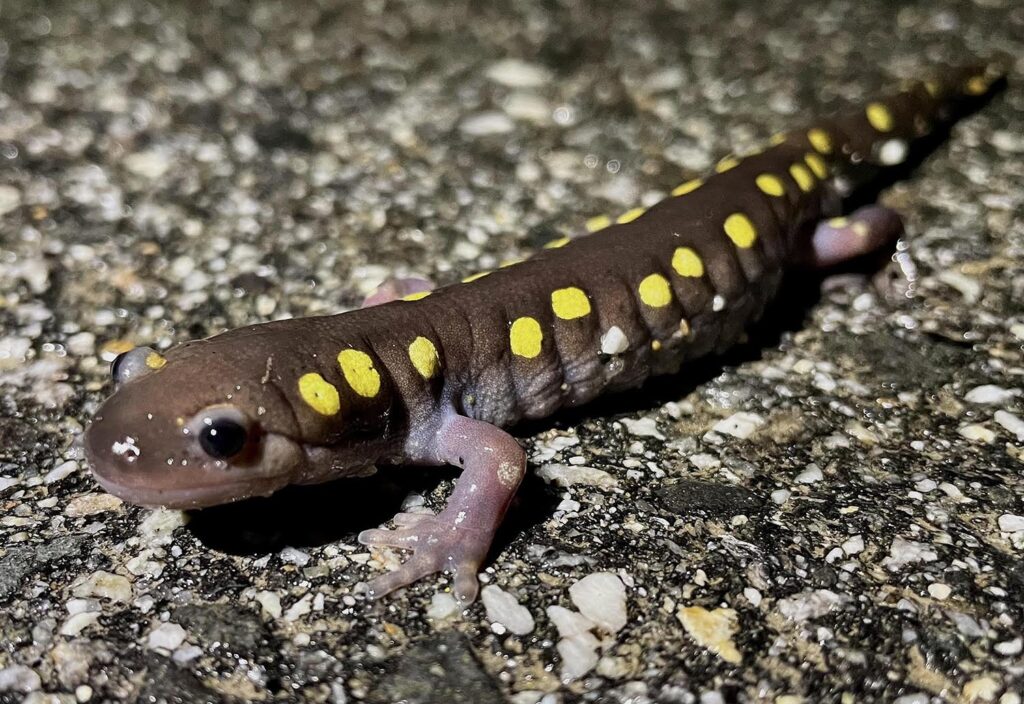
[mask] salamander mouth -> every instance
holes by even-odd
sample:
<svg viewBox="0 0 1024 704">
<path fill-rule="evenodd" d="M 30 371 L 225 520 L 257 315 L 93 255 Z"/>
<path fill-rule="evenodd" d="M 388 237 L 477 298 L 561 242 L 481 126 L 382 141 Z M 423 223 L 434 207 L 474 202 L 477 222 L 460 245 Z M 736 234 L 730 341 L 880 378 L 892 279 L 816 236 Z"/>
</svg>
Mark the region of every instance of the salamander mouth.
<svg viewBox="0 0 1024 704">
<path fill-rule="evenodd" d="M 289 484 L 291 480 L 291 474 L 285 474 L 183 487 L 166 488 L 155 486 L 145 486 L 133 485 L 117 482 L 94 471 L 95 479 L 105 491 L 132 504 L 150 507 L 163 507 L 175 509 L 197 509 L 239 501 L 258 496 L 268 496 Z"/>
</svg>

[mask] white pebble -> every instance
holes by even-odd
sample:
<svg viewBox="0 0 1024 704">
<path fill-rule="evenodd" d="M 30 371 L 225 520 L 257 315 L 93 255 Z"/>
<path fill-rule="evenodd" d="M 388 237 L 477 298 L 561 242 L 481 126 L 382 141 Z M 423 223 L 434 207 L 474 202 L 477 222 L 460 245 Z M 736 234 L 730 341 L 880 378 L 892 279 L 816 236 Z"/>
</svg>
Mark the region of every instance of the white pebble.
<svg viewBox="0 0 1024 704">
<path fill-rule="evenodd" d="M 182 644 L 185 640 L 187 633 L 180 625 L 173 623 L 164 623 L 151 631 L 147 639 L 147 647 L 151 649 L 162 649 L 169 652 L 174 650 Z"/>
<path fill-rule="evenodd" d="M 0 493 L 7 489 L 21 482 L 18 478 L 10 477 L 0 477 Z"/>
<path fill-rule="evenodd" d="M 43 481 L 47 484 L 51 484 L 62 480 L 74 473 L 78 468 L 78 463 L 73 460 L 67 460 L 58 464 L 49 472 L 45 476 Z"/>
<path fill-rule="evenodd" d="M 891 544 L 889 557 L 884 559 L 882 564 L 891 570 L 897 570 L 908 564 L 919 562 L 930 562 L 936 560 L 938 556 L 933 547 L 927 544 L 914 541 L 910 541 L 900 537 L 896 537 Z"/>
<path fill-rule="evenodd" d="M 1014 514 L 1006 513 L 998 517 L 998 523 L 1000 531 L 1005 532 L 1020 532 L 1024 531 L 1024 516 Z"/>
<path fill-rule="evenodd" d="M 270 591 L 261 591 L 255 595 L 255 599 L 260 605 L 263 613 L 273 618 L 279 618 L 282 614 L 282 609 L 280 597 L 277 593 Z"/>
<path fill-rule="evenodd" d="M 1017 416 L 1001 409 L 994 414 L 994 421 L 1008 432 L 1016 436 L 1017 441 L 1024 441 L 1024 420 Z"/>
<path fill-rule="evenodd" d="M 496 111 L 487 111 L 465 118 L 460 125 L 460 129 L 464 134 L 472 136 L 484 136 L 506 134 L 513 131 L 515 126 L 512 120 L 504 113 Z"/>
<path fill-rule="evenodd" d="M 980 424 L 969 424 L 959 428 L 958 433 L 962 436 L 970 440 L 988 443 L 992 442 L 996 437 L 995 433 L 991 430 Z"/>
<path fill-rule="evenodd" d="M 28 667 L 23 665 L 12 665 L 0 670 L 0 692 L 20 692 L 25 693 L 37 690 L 41 687 L 41 678 L 35 671 Z"/>
<path fill-rule="evenodd" d="M 756 413 L 738 412 L 718 422 L 713 426 L 713 430 L 718 433 L 731 436 L 740 439 L 745 439 L 749 437 L 760 427 L 765 423 L 764 418 Z"/>
<path fill-rule="evenodd" d="M 514 88 L 527 88 L 540 86 L 550 81 L 551 75 L 546 68 L 517 59 L 511 58 L 499 61 L 491 65 L 487 70 L 486 74 L 489 79 L 497 83 Z"/>
<path fill-rule="evenodd" d="M 663 440 L 666 438 L 658 429 L 654 418 L 648 416 L 643 418 L 635 419 L 624 418 L 620 420 L 630 433 L 637 436 L 646 437 L 652 437 Z"/>
<path fill-rule="evenodd" d="M 1012 399 L 1019 392 L 1015 389 L 1008 389 L 994 385 L 981 385 L 970 390 L 965 396 L 965 400 L 971 403 L 984 404 L 1002 404 Z"/>
<path fill-rule="evenodd" d="M 628 349 L 629 345 L 628 340 L 623 331 L 617 326 L 612 326 L 601 336 L 600 343 L 600 347 L 601 353 L 608 355 L 615 355 L 623 353 Z"/>
<path fill-rule="evenodd" d="M 446 620 L 456 614 L 459 610 L 459 603 L 451 594 L 445 593 L 436 593 L 432 596 L 430 604 L 426 612 L 426 617 L 431 620 L 438 621 Z"/>
<path fill-rule="evenodd" d="M 824 479 L 822 470 L 817 465 L 812 463 L 807 466 L 804 471 L 803 471 L 795 477 L 795 482 L 805 484 L 815 483 Z"/>
<path fill-rule="evenodd" d="M 1009 656 L 1020 654 L 1024 648 L 1024 640 L 1019 636 L 1011 640 L 1002 642 L 995 644 L 994 648 L 998 654 Z"/>
<path fill-rule="evenodd" d="M 489 621 L 503 625 L 508 631 L 517 635 L 526 635 L 534 629 L 535 623 L 530 611 L 519 603 L 514 596 L 495 585 L 488 585 L 481 591 L 481 597 L 487 613 L 487 617 Z"/>
<path fill-rule="evenodd" d="M 933 583 L 928 586 L 928 593 L 934 598 L 938 600 L 945 600 L 951 595 L 952 591 L 950 587 L 943 583 Z"/>
<path fill-rule="evenodd" d="M 69 352 L 76 356 L 85 356 L 92 355 L 95 351 L 95 335 L 90 332 L 82 332 L 69 336 L 66 341 L 66 345 Z"/>
<path fill-rule="evenodd" d="M 625 626 L 627 619 L 625 586 L 617 576 L 609 572 L 599 572 L 587 576 L 573 584 L 569 589 L 570 597 L 580 612 L 606 631 L 613 634 Z"/>
<path fill-rule="evenodd" d="M 772 492 L 770 496 L 773 502 L 778 505 L 781 505 L 787 502 L 791 496 L 791 491 L 786 489 L 779 489 Z"/>
<path fill-rule="evenodd" d="M 857 534 L 846 540 L 841 546 L 844 552 L 849 556 L 858 554 L 864 550 L 865 544 L 862 535 Z"/>
<path fill-rule="evenodd" d="M 549 618 L 555 626 L 561 638 L 571 638 L 588 633 L 597 625 L 584 615 L 561 606 L 554 605 L 547 608 L 546 612 Z"/>
<path fill-rule="evenodd" d="M 301 567 L 309 563 L 311 558 L 309 554 L 292 547 L 286 547 L 278 554 L 283 562 L 294 564 Z"/>
<path fill-rule="evenodd" d="M 536 470 L 536 475 L 546 482 L 555 484 L 564 487 L 569 487 L 575 485 L 582 485 L 606 488 L 612 488 L 618 485 L 617 478 L 605 471 L 587 466 L 581 466 L 551 463 L 543 465 Z"/>
<path fill-rule="evenodd" d="M 562 639 L 557 644 L 556 648 L 562 661 L 561 673 L 564 680 L 575 680 L 585 675 L 596 666 L 599 659 L 597 648 L 598 642 L 593 635 L 588 634 L 580 637 Z"/>
<path fill-rule="evenodd" d="M 744 596 L 752 606 L 758 607 L 762 601 L 762 596 L 759 590 L 751 587 L 746 587 L 743 591 Z"/>
<path fill-rule="evenodd" d="M 149 150 L 130 154 L 124 158 L 124 165 L 127 170 L 139 176 L 150 179 L 159 179 L 169 170 L 170 163 L 166 155 L 156 150 Z"/>
</svg>

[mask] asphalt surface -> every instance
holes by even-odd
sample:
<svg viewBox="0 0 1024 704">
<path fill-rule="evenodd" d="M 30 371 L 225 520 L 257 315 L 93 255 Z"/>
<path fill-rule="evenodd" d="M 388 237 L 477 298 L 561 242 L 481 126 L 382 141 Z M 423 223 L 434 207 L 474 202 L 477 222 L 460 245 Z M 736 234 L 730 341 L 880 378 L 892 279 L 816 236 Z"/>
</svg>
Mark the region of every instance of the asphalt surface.
<svg viewBox="0 0 1024 704">
<path fill-rule="evenodd" d="M 1024 215 L 1024 6 L 1011 0 L 856 2 L 403 3 L 369 0 L 362 3 L 186 3 L 8 2 L 0 6 L 0 702 L 280 700 L 346 702 L 843 702 L 1021 702 L 1024 603 Z M 948 142 L 881 197 L 907 218 L 902 267 L 918 272 L 910 287 L 885 260 L 874 270 L 798 282 L 741 350 L 634 394 L 518 431 L 531 456 L 531 472 L 487 567 L 485 597 L 461 615 L 453 607 L 445 577 L 429 578 L 380 604 L 366 603 L 356 585 L 396 562 L 397 553 L 365 551 L 354 538 L 404 506 L 442 507 L 454 472 L 399 470 L 191 515 L 129 507 L 103 493 L 88 475 L 79 445 L 83 427 L 109 390 L 107 363 L 134 343 L 161 347 L 257 321 L 345 310 L 387 276 L 426 275 L 445 283 L 528 252 L 591 216 L 653 202 L 722 156 L 949 62 L 998 51 L 1014 59 L 1010 88 L 953 130 Z"/>
</svg>

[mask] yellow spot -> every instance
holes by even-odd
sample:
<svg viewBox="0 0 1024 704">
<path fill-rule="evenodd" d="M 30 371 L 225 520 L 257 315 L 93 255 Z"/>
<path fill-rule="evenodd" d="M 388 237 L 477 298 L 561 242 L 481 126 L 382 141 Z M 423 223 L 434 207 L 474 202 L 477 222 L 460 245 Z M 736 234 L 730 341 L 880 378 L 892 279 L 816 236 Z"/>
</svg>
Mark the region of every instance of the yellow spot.
<svg viewBox="0 0 1024 704">
<path fill-rule="evenodd" d="M 983 94 L 989 89 L 989 83 L 984 76 L 974 76 L 968 79 L 965 85 L 965 90 L 969 95 L 978 96 Z"/>
<path fill-rule="evenodd" d="M 823 154 L 830 154 L 833 149 L 832 140 L 830 136 L 825 130 L 818 128 L 813 128 L 807 132 L 807 137 L 813 148 L 817 151 Z"/>
<path fill-rule="evenodd" d="M 769 140 L 769 144 L 773 146 L 777 146 L 785 142 L 788 137 L 786 133 L 775 133 Z"/>
<path fill-rule="evenodd" d="M 551 295 L 552 310 L 558 318 L 569 320 L 587 316 L 591 311 L 591 305 L 584 291 L 576 287 L 568 287 L 553 291 Z"/>
<path fill-rule="evenodd" d="M 671 302 L 672 298 L 671 289 L 668 280 L 660 274 L 655 273 L 649 275 L 642 280 L 638 287 L 638 292 L 643 303 L 651 307 L 658 308 L 666 306 Z"/>
<path fill-rule="evenodd" d="M 671 191 L 671 195 L 676 196 L 684 195 L 693 191 L 700 187 L 703 183 L 701 179 L 693 179 L 683 183 Z"/>
<path fill-rule="evenodd" d="M 808 153 L 805 157 L 805 161 L 815 175 L 820 179 L 825 179 L 828 174 L 828 169 L 824 160 L 816 154 Z"/>
<path fill-rule="evenodd" d="M 145 359 L 145 365 L 150 369 L 157 370 L 165 366 L 167 362 L 163 356 L 156 352 L 150 352 Z"/>
<path fill-rule="evenodd" d="M 486 271 L 482 272 L 479 272 L 472 275 L 466 277 L 462 279 L 462 283 L 469 283 L 476 280 L 480 279 L 486 276 L 492 272 Z"/>
<path fill-rule="evenodd" d="M 500 261 L 499 268 L 506 268 L 520 263 L 525 260 L 521 258 L 513 258 L 511 259 Z"/>
<path fill-rule="evenodd" d="M 784 184 L 779 178 L 771 174 L 764 173 L 756 177 L 756 184 L 761 191 L 770 196 L 782 196 L 785 192 Z"/>
<path fill-rule="evenodd" d="M 658 351 L 662 348 L 662 343 L 658 340 L 653 340 L 651 343 L 651 347 L 653 351 L 657 352 Z"/>
<path fill-rule="evenodd" d="M 869 122 L 878 132 L 887 132 L 892 130 L 894 125 L 894 119 L 892 113 L 886 105 L 875 101 L 867 106 L 866 115 Z"/>
<path fill-rule="evenodd" d="M 542 348 L 543 336 L 539 322 L 531 317 L 520 317 L 513 322 L 510 328 L 510 342 L 511 350 L 515 355 L 529 359 L 534 358 L 540 354 Z"/>
<path fill-rule="evenodd" d="M 363 397 L 370 398 L 376 396 L 380 389 L 381 383 L 379 374 L 374 368 L 372 359 L 364 352 L 353 349 L 346 349 L 339 353 L 338 362 L 345 378 L 349 385 L 355 393 Z"/>
<path fill-rule="evenodd" d="M 401 300 L 406 301 L 416 301 L 424 298 L 430 295 L 431 291 L 421 291 L 404 296 Z"/>
<path fill-rule="evenodd" d="M 828 224 L 832 227 L 837 228 L 841 228 L 846 227 L 849 223 L 848 218 L 844 217 L 837 217 L 828 221 Z"/>
<path fill-rule="evenodd" d="M 749 248 L 753 245 L 757 238 L 757 232 L 751 220 L 744 213 L 734 213 L 726 218 L 723 227 L 727 235 L 737 247 L 744 249 Z"/>
<path fill-rule="evenodd" d="M 624 213 L 617 218 L 616 222 L 620 224 L 624 224 L 637 219 L 645 212 L 645 209 L 641 207 L 636 207 Z"/>
<path fill-rule="evenodd" d="M 300 377 L 298 381 L 298 388 L 300 396 L 313 410 L 322 415 L 329 416 L 337 414 L 340 409 L 340 398 L 337 389 L 319 374 L 314 372 L 309 372 Z"/>
<path fill-rule="evenodd" d="M 704 268 L 702 260 L 699 256 L 693 249 L 686 247 L 680 247 L 675 250 L 672 259 L 672 264 L 673 268 L 680 276 L 687 277 L 701 277 L 704 273 Z"/>
<path fill-rule="evenodd" d="M 611 225 L 612 221 L 610 217 L 606 215 L 598 215 L 600 216 L 593 217 L 587 220 L 585 225 L 587 230 L 590 232 L 595 232 Z"/>
<path fill-rule="evenodd" d="M 553 249 L 560 248 L 564 246 L 569 243 L 570 239 L 569 237 L 563 237 L 550 241 L 543 245 L 543 249 Z"/>
<path fill-rule="evenodd" d="M 714 170 L 719 173 L 723 173 L 737 166 L 740 162 L 735 156 L 728 156 L 719 161 Z"/>
<path fill-rule="evenodd" d="M 936 97 L 939 93 L 940 89 L 939 85 L 934 81 L 929 80 L 924 82 L 924 88 L 932 97 Z"/>
<path fill-rule="evenodd" d="M 800 164 L 793 164 L 789 170 L 790 174 L 797 183 L 802 191 L 807 192 L 813 188 L 814 184 L 814 178 L 807 168 Z"/>
<path fill-rule="evenodd" d="M 436 348 L 432 342 L 425 337 L 419 336 L 409 345 L 408 350 L 410 359 L 414 367 L 421 376 L 425 379 L 429 379 L 435 376 L 439 369 L 439 358 Z"/>
<path fill-rule="evenodd" d="M 691 327 L 689 323 L 686 319 L 681 319 L 679 326 L 679 330 L 680 334 L 684 337 L 689 336 L 691 331 Z"/>
</svg>

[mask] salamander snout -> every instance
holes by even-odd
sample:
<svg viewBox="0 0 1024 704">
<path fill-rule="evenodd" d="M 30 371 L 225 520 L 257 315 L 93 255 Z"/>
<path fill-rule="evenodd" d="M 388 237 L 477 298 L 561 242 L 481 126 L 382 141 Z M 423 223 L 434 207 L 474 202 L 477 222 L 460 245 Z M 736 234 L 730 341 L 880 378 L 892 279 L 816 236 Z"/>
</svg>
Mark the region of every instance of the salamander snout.
<svg viewBox="0 0 1024 704">
<path fill-rule="evenodd" d="M 147 348 L 138 348 L 119 356 L 111 367 L 116 391 L 100 408 L 84 437 L 88 461 L 98 482 L 109 492 L 132 503 L 183 508 L 203 507 L 270 493 L 291 482 L 305 467 L 305 452 L 283 429 L 262 424 L 269 420 L 261 404 L 252 402 L 251 394 L 216 370 L 202 364 L 176 363 Z"/>
</svg>

